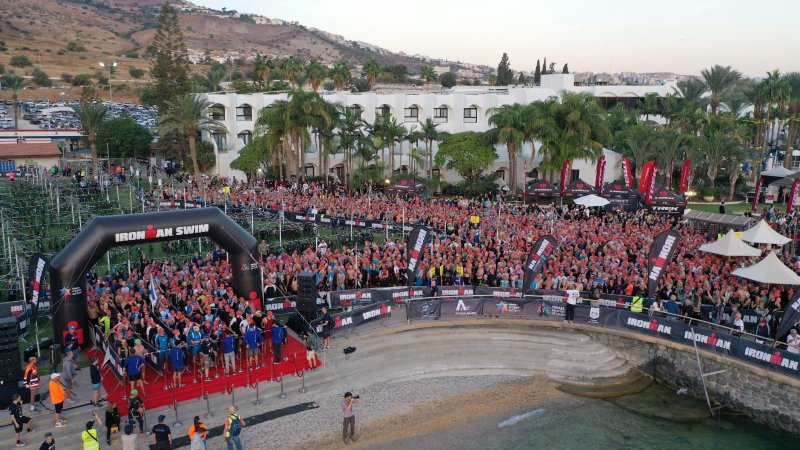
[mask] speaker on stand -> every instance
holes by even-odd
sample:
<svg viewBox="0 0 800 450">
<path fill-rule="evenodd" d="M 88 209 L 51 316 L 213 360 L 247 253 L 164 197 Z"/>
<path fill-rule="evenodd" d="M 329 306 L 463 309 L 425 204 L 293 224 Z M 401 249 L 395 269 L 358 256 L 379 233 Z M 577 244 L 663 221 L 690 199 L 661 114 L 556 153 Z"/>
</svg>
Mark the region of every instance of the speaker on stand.
<svg viewBox="0 0 800 450">
<path fill-rule="evenodd" d="M 17 322 L 15 317 L 9 317 L 0 320 L 0 407 L 6 407 L 11 404 L 11 399 L 14 394 L 19 393 L 19 384 L 23 375 L 22 371 L 17 328 Z"/>
</svg>

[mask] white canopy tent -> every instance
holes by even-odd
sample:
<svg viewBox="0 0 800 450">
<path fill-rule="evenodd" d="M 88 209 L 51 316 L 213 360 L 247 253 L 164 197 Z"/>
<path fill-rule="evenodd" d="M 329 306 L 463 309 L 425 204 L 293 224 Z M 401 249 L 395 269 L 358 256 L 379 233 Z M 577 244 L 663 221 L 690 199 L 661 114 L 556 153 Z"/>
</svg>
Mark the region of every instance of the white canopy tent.
<svg viewBox="0 0 800 450">
<path fill-rule="evenodd" d="M 575 198 L 574 203 L 576 204 L 588 207 L 600 207 L 610 204 L 609 200 L 594 194 L 590 194 L 576 199 Z"/>
<path fill-rule="evenodd" d="M 769 252 L 766 258 L 756 264 L 749 267 L 737 269 L 732 272 L 733 275 L 759 282 L 767 284 L 800 285 L 800 278 L 794 270 L 784 265 L 773 252 Z"/>
<path fill-rule="evenodd" d="M 782 235 L 774 230 L 772 228 L 767 222 L 762 219 L 758 224 L 742 233 L 742 240 L 751 243 L 764 244 L 783 245 L 792 241 L 792 239 Z"/>
<path fill-rule="evenodd" d="M 761 251 L 748 245 L 739 238 L 732 229 L 723 237 L 715 242 L 706 244 L 699 247 L 701 251 L 729 257 L 755 257 L 760 256 Z"/>
<path fill-rule="evenodd" d="M 761 176 L 770 177 L 775 177 L 782 178 L 791 175 L 795 172 L 785 168 L 782 166 L 778 166 L 766 171 L 760 173 Z"/>
</svg>

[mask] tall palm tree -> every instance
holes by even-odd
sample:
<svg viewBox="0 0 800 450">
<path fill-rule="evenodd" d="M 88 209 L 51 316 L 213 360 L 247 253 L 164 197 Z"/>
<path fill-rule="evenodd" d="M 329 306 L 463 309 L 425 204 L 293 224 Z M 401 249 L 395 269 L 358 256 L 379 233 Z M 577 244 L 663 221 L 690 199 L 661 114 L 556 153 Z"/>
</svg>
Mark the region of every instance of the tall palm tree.
<svg viewBox="0 0 800 450">
<path fill-rule="evenodd" d="M 699 108 L 704 110 L 707 105 L 707 100 L 703 97 L 708 89 L 707 85 L 702 81 L 696 78 L 690 78 L 679 81 L 674 89 L 676 93 L 683 99 L 684 107 L 687 104 L 691 104 L 691 109 Z"/>
<path fill-rule="evenodd" d="M 798 127 L 800 123 L 800 72 L 793 72 L 785 75 L 784 79 L 789 91 L 787 95 L 786 103 L 787 107 L 787 139 L 786 141 L 787 155 L 791 155 L 793 150 L 797 149 Z M 791 169 L 791 162 L 792 158 L 788 158 L 790 163 L 785 166 Z"/>
<path fill-rule="evenodd" d="M 352 172 L 352 156 L 358 140 L 363 137 L 363 131 L 364 123 L 360 116 L 359 112 L 352 108 L 345 107 L 340 105 L 339 108 L 338 120 L 336 126 L 336 134 L 339 146 L 344 152 L 345 163 L 348 180 Z"/>
<path fill-rule="evenodd" d="M 438 124 L 434 123 L 432 119 L 429 116 L 421 125 L 420 131 L 421 135 L 421 140 L 425 141 L 428 160 L 428 178 L 432 178 L 433 160 L 433 142 L 437 142 L 441 138 L 442 134 L 438 129 Z"/>
<path fill-rule="evenodd" d="M 725 66 L 715 65 L 709 69 L 702 69 L 701 74 L 707 86 L 711 93 L 710 104 L 712 115 L 716 115 L 723 96 L 726 92 L 735 87 L 741 78 L 741 73 L 735 70 L 730 66 Z"/>
<path fill-rule="evenodd" d="M 638 107 L 638 113 L 645 116 L 645 122 L 649 122 L 649 116 L 659 114 L 660 110 L 659 97 L 657 93 L 647 93 L 642 101 L 639 102 Z"/>
<path fill-rule="evenodd" d="M 270 107 L 262 109 L 256 121 L 256 134 L 265 134 L 270 142 L 276 145 L 280 143 L 285 155 L 286 171 L 288 175 L 300 175 L 305 159 L 305 152 L 309 147 L 311 140 L 309 129 L 321 123 L 331 123 L 333 119 L 329 115 L 327 103 L 317 92 L 306 92 L 300 89 L 295 89 L 290 92 L 287 100 L 276 101 Z"/>
<path fill-rule="evenodd" d="M 374 57 L 370 57 L 364 65 L 363 67 L 363 71 L 372 86 L 374 86 L 378 78 L 382 71 L 382 69 L 379 63 Z"/>
<path fill-rule="evenodd" d="M 201 174 L 198 162 L 196 141 L 201 132 L 227 134 L 228 130 L 223 123 L 212 118 L 209 113 L 212 103 L 193 94 L 186 94 L 179 97 L 174 101 L 167 103 L 167 109 L 159 119 L 159 135 L 164 136 L 173 133 L 178 133 L 184 136 L 188 142 L 189 151 L 192 162 L 195 179 L 199 180 Z"/>
<path fill-rule="evenodd" d="M 80 121 L 87 142 L 90 148 L 92 161 L 93 172 L 93 176 L 97 177 L 98 173 L 97 139 L 97 135 L 102 125 L 106 118 L 107 110 L 101 103 L 85 103 L 75 112 Z"/>
<path fill-rule="evenodd" d="M 342 61 L 337 61 L 334 65 L 329 74 L 337 90 L 343 90 L 347 85 L 350 80 L 350 73 L 348 68 L 346 62 Z"/>
<path fill-rule="evenodd" d="M 503 105 L 502 107 L 489 109 L 489 124 L 495 127 L 490 131 L 490 135 L 495 143 L 505 144 L 507 151 L 510 171 L 509 182 L 512 192 L 517 192 L 516 177 L 517 155 L 520 152 L 522 144 L 526 137 L 526 123 L 523 105 L 516 103 L 512 105 Z"/>
<path fill-rule="evenodd" d="M 288 80 L 293 90 L 297 85 L 298 81 L 305 71 L 304 61 L 294 56 L 290 56 L 282 63 L 282 68 L 285 79 Z"/>
<path fill-rule="evenodd" d="M 404 138 L 407 134 L 407 130 L 402 124 L 398 123 L 396 118 L 392 117 L 391 118 L 387 117 L 383 126 L 383 134 L 384 144 L 388 146 L 390 151 L 390 173 L 393 177 L 395 170 L 395 158 L 396 148 L 398 144 L 402 144 Z M 402 148 L 401 150 L 401 156 L 402 154 Z"/>
<path fill-rule="evenodd" d="M 317 91 L 322 84 L 325 78 L 326 74 L 326 70 L 318 60 L 314 58 L 312 58 L 306 67 L 306 77 L 312 88 L 312 90 Z"/>
<path fill-rule="evenodd" d="M 661 144 L 661 135 L 657 130 L 641 122 L 617 134 L 615 141 L 622 151 L 635 167 L 635 173 L 639 173 L 645 163 L 658 155 Z"/>
<path fill-rule="evenodd" d="M 658 132 L 660 138 L 657 147 L 657 160 L 665 175 L 665 183 L 671 190 L 672 176 L 674 169 L 674 164 L 685 159 L 686 154 L 691 147 L 692 137 L 686 134 L 680 133 L 672 129 L 667 129 Z"/>
<path fill-rule="evenodd" d="M 782 78 L 778 69 L 767 73 L 767 78 L 762 81 L 762 89 L 761 93 L 764 97 L 765 103 L 765 135 L 762 150 L 765 154 L 768 150 L 769 141 L 768 137 L 771 133 L 777 127 L 775 122 L 779 115 L 783 112 L 785 101 L 789 97 L 791 89 L 786 80 Z M 785 167 L 791 167 L 792 157 L 788 152 L 784 160 Z"/>
<path fill-rule="evenodd" d="M 604 145 L 610 145 L 612 138 L 610 131 L 607 115 L 600 105 L 592 95 L 587 93 L 576 93 L 562 92 L 561 97 L 561 103 L 553 109 L 553 123 L 550 131 L 543 138 L 542 152 L 544 157 L 542 165 L 543 169 L 553 172 L 559 170 L 565 161 L 575 159 L 587 159 L 595 162 L 601 154 Z"/>
<path fill-rule="evenodd" d="M 14 110 L 14 121 L 15 129 L 19 129 L 18 124 L 19 113 L 18 96 L 18 90 L 22 87 L 24 83 L 24 79 L 20 76 L 12 73 L 4 76 L 3 77 L 2 81 L 5 88 L 12 91 L 12 98 Z"/>
<path fill-rule="evenodd" d="M 266 55 L 258 54 L 254 60 L 253 65 L 253 79 L 257 82 L 263 87 L 269 82 L 271 74 L 271 62 Z"/>
</svg>

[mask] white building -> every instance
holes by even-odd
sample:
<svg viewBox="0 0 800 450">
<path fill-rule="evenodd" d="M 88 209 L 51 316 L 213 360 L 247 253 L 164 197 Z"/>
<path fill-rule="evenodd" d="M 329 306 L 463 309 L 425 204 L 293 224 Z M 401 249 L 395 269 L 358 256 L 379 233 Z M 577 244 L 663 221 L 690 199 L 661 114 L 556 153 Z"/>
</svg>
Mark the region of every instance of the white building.
<svg viewBox="0 0 800 450">
<path fill-rule="evenodd" d="M 438 130 L 453 133 L 467 131 L 485 131 L 490 128 L 487 113 L 490 109 L 516 103 L 525 104 L 559 95 L 561 91 L 588 92 L 599 98 L 606 108 L 621 100 L 631 105 L 651 92 L 663 96 L 674 92 L 672 85 L 650 86 L 575 86 L 574 74 L 553 74 L 543 76 L 539 87 L 461 87 L 423 92 L 374 93 L 328 92 L 322 94 L 325 100 L 361 110 L 363 120 L 373 123 L 377 114 L 389 114 L 409 129 L 419 129 L 428 117 L 439 125 Z M 244 178 L 244 174 L 230 168 L 230 163 L 237 158 L 240 149 L 252 139 L 255 121 L 260 110 L 278 100 L 286 100 L 287 93 L 257 93 L 253 94 L 209 93 L 204 95 L 215 107 L 215 117 L 224 123 L 229 131 L 228 136 L 204 134 L 205 139 L 213 142 L 217 153 L 217 167 L 215 174 L 222 176 Z M 540 156 L 531 162 L 531 145 L 526 143 L 518 160 L 518 184 L 524 184 L 523 166 L 530 171 L 538 166 Z M 590 161 L 573 161 L 573 175 L 594 183 L 595 164 Z M 620 176 L 619 155 L 612 151 L 605 150 L 607 161 L 605 181 L 612 181 Z M 499 157 L 490 170 L 508 180 L 509 164 L 505 146 L 499 145 L 497 149 Z M 315 148 L 313 143 L 306 158 L 304 170 L 307 176 L 320 175 Z M 394 155 L 396 169 L 409 165 L 409 143 L 405 142 Z M 342 178 L 342 155 L 330 156 L 329 168 Z M 451 182 L 459 179 L 456 174 L 441 170 L 443 177 Z"/>
</svg>

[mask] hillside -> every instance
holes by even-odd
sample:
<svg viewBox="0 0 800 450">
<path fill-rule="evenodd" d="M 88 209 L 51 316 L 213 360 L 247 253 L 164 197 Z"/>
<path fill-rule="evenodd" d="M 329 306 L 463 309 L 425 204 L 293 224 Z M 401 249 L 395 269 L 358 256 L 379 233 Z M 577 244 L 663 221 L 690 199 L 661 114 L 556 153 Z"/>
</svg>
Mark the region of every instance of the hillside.
<svg viewBox="0 0 800 450">
<path fill-rule="evenodd" d="M 35 67 L 39 66 L 54 79 L 63 74 L 93 73 L 99 70 L 98 62 L 113 58 L 120 63 L 113 80 L 130 78 L 127 71 L 131 67 L 147 69 L 149 62 L 141 58 L 155 33 L 159 8 L 164 0 L 13 0 L 0 0 L 0 40 L 5 41 L 6 51 L 0 51 L 0 62 L 9 70 L 11 56 L 26 55 Z M 218 59 L 242 57 L 246 59 L 258 53 L 264 53 L 272 57 L 300 56 L 307 59 L 315 56 L 325 64 L 344 59 L 352 67 L 363 63 L 369 56 L 375 56 L 383 65 L 405 64 L 410 71 L 415 71 L 425 62 L 420 59 L 389 52 L 372 45 L 347 41 L 340 37 L 292 23 L 231 12 L 213 11 L 185 2 L 173 2 L 180 11 L 180 19 L 187 46 L 194 57 L 208 55 Z M 18 73 L 26 75 L 33 67 L 13 69 Z M 71 46 L 79 51 L 67 51 L 67 45 L 71 42 L 76 43 Z M 132 51 L 139 55 L 135 58 L 122 55 L 133 56 Z"/>
</svg>

